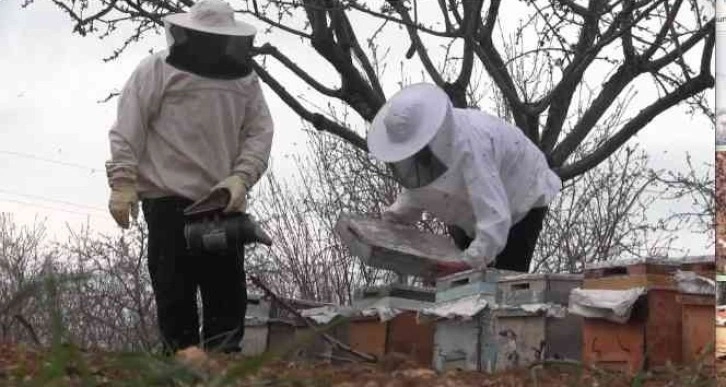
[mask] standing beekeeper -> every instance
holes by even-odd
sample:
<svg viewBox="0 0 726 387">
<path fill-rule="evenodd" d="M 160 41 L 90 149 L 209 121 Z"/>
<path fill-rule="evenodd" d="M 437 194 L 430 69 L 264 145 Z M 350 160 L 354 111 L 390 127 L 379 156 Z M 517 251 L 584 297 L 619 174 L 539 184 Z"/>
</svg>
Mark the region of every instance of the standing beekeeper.
<svg viewBox="0 0 726 387">
<path fill-rule="evenodd" d="M 111 158 L 106 165 L 111 192 L 109 206 L 112 216 L 121 227 L 129 228 L 129 215 L 136 217 L 140 198 L 148 230 L 148 266 L 155 296 L 159 326 L 167 353 L 194 346 L 227 352 L 238 352 L 243 335 L 246 306 L 245 272 L 242 257 L 232 253 L 195 255 L 186 250 L 183 209 L 215 190 L 226 190 L 230 200 L 224 212 L 245 212 L 247 194 L 267 168 L 273 134 L 273 123 L 257 76 L 251 69 L 250 51 L 256 31 L 254 27 L 235 18 L 233 9 L 222 0 L 202 0 L 191 6 L 189 13 L 173 14 L 164 18 L 169 48 L 144 59 L 130 76 L 119 98 L 117 119 L 110 131 Z M 201 341 L 197 305 L 197 288 L 201 294 L 203 312 Z"/>
<path fill-rule="evenodd" d="M 394 176 L 404 188 L 396 200 L 383 214 L 383 218 L 398 223 L 413 223 L 421 219 L 423 210 L 429 212 L 452 227 L 451 233 L 457 246 L 463 250 L 458 260 L 439 264 L 437 269 L 439 276 L 472 268 L 494 267 L 500 269 L 527 272 L 548 206 L 561 188 L 561 181 L 549 167 L 543 153 L 517 128 L 494 116 L 478 110 L 453 108 L 450 100 L 443 90 L 431 84 L 421 83 L 404 88 L 391 98 L 380 110 L 373 121 L 367 140 L 370 153 L 377 159 L 387 163 Z"/>
</svg>

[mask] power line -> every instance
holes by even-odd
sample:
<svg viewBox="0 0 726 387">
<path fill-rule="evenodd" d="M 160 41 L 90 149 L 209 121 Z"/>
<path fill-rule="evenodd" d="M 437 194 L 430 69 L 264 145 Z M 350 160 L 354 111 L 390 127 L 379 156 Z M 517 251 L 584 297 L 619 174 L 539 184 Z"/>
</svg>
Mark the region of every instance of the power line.
<svg viewBox="0 0 726 387">
<path fill-rule="evenodd" d="M 91 213 L 85 212 L 87 213 L 72 210 L 55 207 L 47 206 L 41 204 L 33 203 L 15 199 L 4 198 L 0 198 L 0 202 L 10 202 L 32 207 L 40 208 L 48 210 L 57 211 L 76 214 L 88 217 L 101 218 L 106 218 L 100 214 Z"/>
<path fill-rule="evenodd" d="M 0 154 L 8 155 L 41 161 L 54 164 L 86 170 L 90 170 L 92 174 L 93 173 L 99 172 L 102 170 L 100 168 L 96 168 L 80 164 L 47 158 L 31 154 L 13 151 L 4 150 L 0 150 Z"/>
<path fill-rule="evenodd" d="M 54 199 L 38 195 L 34 195 L 16 192 L 0 189 L 0 193 L 17 196 L 33 199 L 56 203 L 70 206 L 80 208 L 93 210 L 95 211 L 106 212 L 107 210 L 99 207 L 91 206 L 62 200 Z"/>
</svg>

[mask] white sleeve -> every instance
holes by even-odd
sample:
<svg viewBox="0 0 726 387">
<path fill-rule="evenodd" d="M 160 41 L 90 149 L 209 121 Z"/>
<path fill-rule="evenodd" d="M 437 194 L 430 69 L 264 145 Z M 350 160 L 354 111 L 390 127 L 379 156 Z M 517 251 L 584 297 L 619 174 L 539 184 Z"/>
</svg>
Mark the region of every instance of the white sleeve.
<svg viewBox="0 0 726 387">
<path fill-rule="evenodd" d="M 415 202 L 410 193 L 407 189 L 403 189 L 394 202 L 386 211 L 394 214 L 400 220 L 410 223 L 420 222 L 423 211 Z"/>
<path fill-rule="evenodd" d="M 483 141 L 475 146 L 471 146 L 466 150 L 462 170 L 476 220 L 476 235 L 469 247 L 463 254 L 472 266 L 478 267 L 486 263 L 485 259 L 493 260 L 505 247 L 511 224 L 511 213 L 509 207 L 509 202 L 499 171 L 498 165 L 495 161 L 491 141 Z"/>
<path fill-rule="evenodd" d="M 136 180 L 138 160 L 144 150 L 152 112 L 158 104 L 158 92 L 154 90 L 155 85 L 152 79 L 151 74 L 146 67 L 149 63 L 145 61 L 137 68 L 126 83 L 119 97 L 117 108 L 117 118 L 109 133 L 111 159 L 105 164 L 110 185 L 116 180 Z"/>
<path fill-rule="evenodd" d="M 244 124 L 241 130 L 239 152 L 234 164 L 233 173 L 242 176 L 247 188 L 251 189 L 258 181 L 262 175 L 267 169 L 272 145 L 274 125 L 257 75 L 253 75 L 254 78 L 251 85 L 251 93 L 252 97 L 245 110 Z"/>
</svg>

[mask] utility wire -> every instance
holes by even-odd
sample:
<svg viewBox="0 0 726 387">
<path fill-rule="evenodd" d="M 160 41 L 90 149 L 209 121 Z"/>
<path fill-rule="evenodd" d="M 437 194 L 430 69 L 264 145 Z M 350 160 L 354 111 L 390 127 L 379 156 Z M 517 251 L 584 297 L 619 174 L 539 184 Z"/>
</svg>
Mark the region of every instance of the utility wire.
<svg viewBox="0 0 726 387">
<path fill-rule="evenodd" d="M 108 210 L 98 207 L 92 206 L 70 202 L 46 197 L 37 195 L 33 195 L 16 192 L 0 189 L 0 193 L 17 196 L 33 199 L 56 203 L 85 209 L 103 212 L 105 212 Z"/>
<path fill-rule="evenodd" d="M 48 210 L 57 211 L 75 214 L 84 216 L 88 217 L 101 218 L 106 218 L 100 214 L 76 211 L 72 210 L 55 207 L 47 206 L 40 204 L 14 199 L 4 198 L 0 198 L 0 202 L 10 202 L 28 206 L 33 207 L 40 208 Z"/>
<path fill-rule="evenodd" d="M 13 151 L 4 150 L 0 150 L 0 154 L 8 155 L 41 161 L 54 164 L 86 170 L 90 170 L 92 174 L 93 173 L 99 172 L 102 170 L 100 168 L 96 168 L 80 164 L 47 158 L 31 154 Z"/>
</svg>

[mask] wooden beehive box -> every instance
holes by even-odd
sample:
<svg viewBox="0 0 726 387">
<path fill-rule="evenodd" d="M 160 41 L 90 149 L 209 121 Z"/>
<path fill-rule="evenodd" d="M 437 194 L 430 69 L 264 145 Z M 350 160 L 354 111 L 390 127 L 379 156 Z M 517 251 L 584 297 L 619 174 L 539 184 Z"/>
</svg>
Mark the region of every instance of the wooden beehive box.
<svg viewBox="0 0 726 387">
<path fill-rule="evenodd" d="M 498 287 L 497 282 L 500 277 L 507 275 L 522 274 L 516 272 L 492 269 L 475 269 L 464 271 L 436 279 L 436 302 L 443 302 L 458 299 L 467 296 L 481 294 L 492 295 L 496 300 L 497 289 Z"/>
<path fill-rule="evenodd" d="M 248 356 L 254 356 L 259 355 L 267 350 L 268 330 L 267 322 L 270 316 L 270 304 L 260 294 L 248 294 L 245 319 L 245 331 L 241 346 L 243 355 Z"/>
<path fill-rule="evenodd" d="M 255 356 L 260 355 L 267 350 L 268 340 L 268 333 L 269 331 L 267 321 L 255 319 L 247 319 L 245 322 L 245 330 L 241 348 L 242 346 L 241 354 L 245 356 Z"/>
<path fill-rule="evenodd" d="M 495 334 L 497 346 L 497 371 L 526 366 L 545 359 L 557 359 L 580 360 L 582 351 L 581 339 L 582 329 L 582 317 L 566 313 L 570 290 L 582 286 L 582 275 L 574 274 L 521 274 L 499 278 L 497 295 L 499 307 L 494 313 L 495 319 Z"/>
<path fill-rule="evenodd" d="M 583 288 L 621 290 L 638 287 L 645 287 L 648 293 L 634 304 L 630 320 L 624 324 L 620 324 L 601 319 L 585 318 L 583 324 L 583 361 L 587 364 L 595 364 L 599 366 L 618 369 L 631 373 L 635 373 L 642 369 L 664 366 L 670 362 L 677 364 L 682 362 L 683 357 L 682 340 L 682 318 L 677 297 L 679 293 L 672 275 L 680 268 L 680 263 L 670 260 L 650 260 L 612 263 L 587 267 L 585 271 Z"/>
<path fill-rule="evenodd" d="M 491 308 L 486 308 L 470 319 L 458 319 L 440 318 L 435 320 L 435 328 L 433 354 L 433 368 L 439 371 L 458 370 L 492 372 L 496 369 L 497 353 L 494 332 L 494 325 Z M 490 299 L 494 302 L 494 294 Z"/>
<path fill-rule="evenodd" d="M 696 273 L 697 275 L 711 279 L 716 279 L 716 263 L 715 256 L 700 256 L 698 257 L 691 257 L 681 260 L 680 270 L 685 271 L 691 271 Z"/>
<path fill-rule="evenodd" d="M 352 254 L 360 258 L 365 265 L 382 269 L 391 270 L 404 275 L 410 275 L 422 277 L 430 277 L 434 272 L 434 266 L 437 261 L 446 261 L 456 259 L 460 253 L 449 237 L 423 232 L 413 227 L 394 224 L 376 219 L 371 219 L 348 215 L 341 215 L 336 224 L 335 231 Z"/>
<path fill-rule="evenodd" d="M 561 305 L 568 305 L 569 295 L 572 289 L 582 286 L 583 280 L 583 275 L 579 274 L 518 274 L 516 275 L 510 275 L 500 276 L 497 282 L 497 303 L 505 305 L 540 304 L 551 303 Z"/>
<path fill-rule="evenodd" d="M 417 314 L 419 310 L 429 305 L 434 298 L 434 289 L 413 287 L 397 284 L 392 284 L 387 286 L 368 288 L 356 293 L 356 298 L 353 303 L 353 307 L 358 310 L 365 310 L 374 306 L 395 309 L 403 312 L 386 321 L 382 321 L 378 315 L 369 316 L 357 315 L 349 319 L 347 326 L 347 341 L 352 349 L 362 352 L 369 353 L 379 357 L 391 353 L 404 354 L 423 366 L 431 365 L 434 331 L 434 326 L 432 322 L 418 321 Z"/>
<path fill-rule="evenodd" d="M 434 368 L 440 371 L 454 369 L 494 372 L 496 357 L 493 332 L 493 324 L 491 308 L 496 303 L 497 281 L 501 275 L 515 273 L 490 269 L 474 269 L 453 274 L 436 280 L 436 305 L 451 305 L 459 301 L 476 297 L 485 300 L 491 305 L 470 319 L 448 318 L 439 318 L 435 320 L 434 353 Z"/>
<path fill-rule="evenodd" d="M 677 296 L 677 300 L 681 307 L 682 331 L 682 340 L 683 360 L 686 364 L 703 363 L 710 365 L 714 365 L 715 325 L 715 295 L 686 294 L 682 293 Z"/>
</svg>

